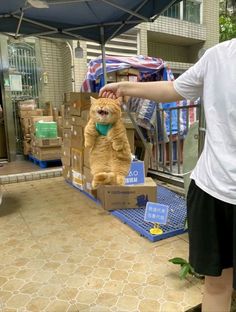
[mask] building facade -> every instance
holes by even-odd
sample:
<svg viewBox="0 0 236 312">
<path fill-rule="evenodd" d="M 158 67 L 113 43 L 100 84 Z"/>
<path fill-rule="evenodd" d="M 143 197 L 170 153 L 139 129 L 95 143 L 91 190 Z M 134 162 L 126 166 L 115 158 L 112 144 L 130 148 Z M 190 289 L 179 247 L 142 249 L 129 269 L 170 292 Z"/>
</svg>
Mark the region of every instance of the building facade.
<svg viewBox="0 0 236 312">
<path fill-rule="evenodd" d="M 2 102 L 5 121 L 6 143 L 8 150 L 7 158 L 14 161 L 17 150 L 17 130 L 15 124 L 15 105 L 18 100 L 36 97 L 40 108 L 47 100 L 51 102 L 53 106 L 58 107 L 62 104 L 64 94 L 73 91 L 79 91 L 87 70 L 87 65 L 90 60 L 101 54 L 100 44 L 88 41 L 80 41 L 80 45 L 83 49 L 83 58 L 76 58 L 74 52 L 78 41 L 64 41 L 53 39 L 26 38 L 19 41 L 0 34 L 0 63 Z M 206 49 L 218 43 L 219 37 L 219 0 L 183 0 L 167 10 L 152 23 L 143 23 L 127 32 L 113 39 L 106 44 L 106 55 L 131 56 L 139 54 L 162 58 L 169 64 L 176 76 L 183 72 L 197 61 L 200 49 Z M 22 90 L 13 92 L 10 85 L 10 76 L 22 74 Z"/>
<path fill-rule="evenodd" d="M 219 1 L 215 0 L 184 0 L 168 9 L 163 15 L 159 17 L 152 23 L 143 23 L 124 34 L 112 40 L 106 44 L 106 54 L 110 55 L 125 56 L 132 56 L 138 54 L 159 57 L 166 61 L 177 75 L 183 72 L 198 60 L 198 55 L 200 50 L 209 48 L 218 43 L 219 39 Z M 100 44 L 88 41 L 80 41 L 80 45 L 84 51 L 83 58 L 79 59 L 74 57 L 74 49 L 77 45 L 77 41 L 69 42 L 72 52 L 68 46 L 68 42 L 57 42 L 53 40 L 40 39 L 43 72 L 47 72 L 48 76 L 48 83 L 42 83 L 42 88 L 43 100 L 49 100 L 57 106 L 61 104 L 63 100 L 63 92 L 68 92 L 73 90 L 79 91 L 87 70 L 87 62 L 101 54 Z"/>
</svg>

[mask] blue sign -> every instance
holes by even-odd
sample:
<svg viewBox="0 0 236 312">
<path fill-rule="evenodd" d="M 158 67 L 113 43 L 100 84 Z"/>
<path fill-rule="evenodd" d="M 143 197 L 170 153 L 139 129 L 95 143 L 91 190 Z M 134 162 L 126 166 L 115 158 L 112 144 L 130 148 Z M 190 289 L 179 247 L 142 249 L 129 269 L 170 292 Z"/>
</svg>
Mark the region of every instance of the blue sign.
<svg viewBox="0 0 236 312">
<path fill-rule="evenodd" d="M 131 164 L 130 170 L 128 175 L 127 176 L 125 180 L 125 185 L 129 185 L 144 184 L 145 182 L 144 161 L 132 161 Z"/>
<path fill-rule="evenodd" d="M 146 208 L 144 218 L 145 221 L 148 222 L 163 224 L 166 224 L 167 222 L 168 212 L 169 206 L 152 202 L 148 202 L 146 205 Z"/>
</svg>

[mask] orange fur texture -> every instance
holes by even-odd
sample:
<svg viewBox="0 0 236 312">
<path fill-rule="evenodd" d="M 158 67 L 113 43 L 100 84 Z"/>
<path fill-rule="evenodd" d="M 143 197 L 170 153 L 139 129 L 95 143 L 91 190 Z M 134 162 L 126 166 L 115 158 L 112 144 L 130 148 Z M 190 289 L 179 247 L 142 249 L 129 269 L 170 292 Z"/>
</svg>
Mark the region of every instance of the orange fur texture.
<svg viewBox="0 0 236 312">
<path fill-rule="evenodd" d="M 84 134 L 85 140 L 85 147 L 91 148 L 90 153 L 90 162 L 91 172 L 93 176 L 92 186 L 95 190 L 100 185 L 125 185 L 125 178 L 129 171 L 131 160 L 131 151 L 127 136 L 125 127 L 121 119 L 121 111 L 119 101 L 114 99 L 104 98 L 95 99 L 91 97 L 90 118 L 85 128 Z M 111 125 L 107 135 L 101 135 L 96 128 L 96 123 L 104 125 Z"/>
</svg>

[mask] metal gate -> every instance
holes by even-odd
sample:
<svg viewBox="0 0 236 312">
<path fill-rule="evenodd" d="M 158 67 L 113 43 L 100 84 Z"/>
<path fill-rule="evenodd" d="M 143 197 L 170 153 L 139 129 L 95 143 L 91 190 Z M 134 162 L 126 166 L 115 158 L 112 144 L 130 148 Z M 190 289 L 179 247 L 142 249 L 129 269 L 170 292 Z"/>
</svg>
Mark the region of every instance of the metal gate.
<svg viewBox="0 0 236 312">
<path fill-rule="evenodd" d="M 190 125 L 199 120 L 201 108 L 200 102 L 196 103 L 187 104 L 186 101 L 182 101 L 179 105 L 173 107 L 157 109 L 157 123 L 154 135 L 154 140 L 151 140 L 153 145 L 153 156 L 150 165 L 150 169 L 160 173 L 164 173 L 168 175 L 173 178 L 176 177 L 183 178 L 184 174 L 183 169 L 183 147 L 184 141 L 188 133 Z"/>
<path fill-rule="evenodd" d="M 22 154 L 22 141 L 23 139 L 20 124 L 20 120 L 18 116 L 17 104 L 19 100 L 36 99 L 38 102 L 39 90 L 39 82 L 37 68 L 37 64 L 35 46 L 34 44 L 24 43 L 21 42 L 17 43 L 9 43 L 8 47 L 9 69 L 9 73 L 11 84 L 11 95 L 15 125 L 16 146 L 16 150 L 17 154 Z M 18 75 L 18 82 L 20 81 L 18 87 L 14 88 L 14 80 Z"/>
</svg>

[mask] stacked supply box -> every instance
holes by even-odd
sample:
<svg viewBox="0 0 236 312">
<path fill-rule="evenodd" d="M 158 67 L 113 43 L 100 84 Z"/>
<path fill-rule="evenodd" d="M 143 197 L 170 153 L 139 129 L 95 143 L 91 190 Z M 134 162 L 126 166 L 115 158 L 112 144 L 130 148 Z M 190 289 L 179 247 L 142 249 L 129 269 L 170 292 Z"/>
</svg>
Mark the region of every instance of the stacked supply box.
<svg viewBox="0 0 236 312">
<path fill-rule="evenodd" d="M 32 118 L 32 124 L 31 129 L 32 133 L 31 135 L 32 139 L 31 143 L 32 149 L 32 154 L 36 159 L 44 161 L 51 160 L 57 160 L 61 159 L 61 152 L 62 138 L 58 136 L 57 127 L 57 123 L 53 121 L 53 116 L 44 116 L 41 118 Z"/>
<path fill-rule="evenodd" d="M 84 118 L 84 112 L 88 112 L 90 105 L 90 97 L 98 98 L 98 94 L 94 93 L 86 93 L 72 92 L 64 97 L 65 102 L 62 107 L 61 111 L 63 112 L 63 142 L 62 153 L 63 171 L 63 175 L 65 179 L 73 183 L 74 186 L 82 190 L 84 189 L 83 160 L 84 162 L 84 128 L 87 122 Z"/>
<path fill-rule="evenodd" d="M 18 106 L 18 113 L 19 115 L 22 132 L 23 138 L 23 151 L 24 155 L 29 155 L 31 152 L 31 118 L 34 116 L 41 116 L 43 115 L 43 111 L 42 109 L 38 109 L 34 100 L 28 100 L 26 101 L 19 101 Z"/>
<path fill-rule="evenodd" d="M 61 148 L 62 140 L 61 136 L 58 136 L 58 130 L 57 122 L 54 121 L 54 117 L 51 115 L 47 115 L 52 113 L 51 104 L 46 102 L 46 109 L 37 109 L 36 104 L 34 100 L 28 100 L 26 101 L 20 101 L 19 104 L 18 109 L 20 120 L 23 136 L 24 155 L 31 155 L 39 160 L 57 160 L 61 158 Z M 43 114 L 48 114 L 44 116 Z M 59 116 L 56 117 L 59 119 Z"/>
</svg>

